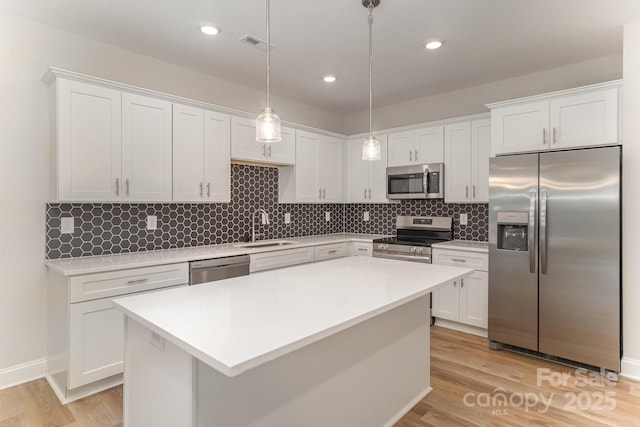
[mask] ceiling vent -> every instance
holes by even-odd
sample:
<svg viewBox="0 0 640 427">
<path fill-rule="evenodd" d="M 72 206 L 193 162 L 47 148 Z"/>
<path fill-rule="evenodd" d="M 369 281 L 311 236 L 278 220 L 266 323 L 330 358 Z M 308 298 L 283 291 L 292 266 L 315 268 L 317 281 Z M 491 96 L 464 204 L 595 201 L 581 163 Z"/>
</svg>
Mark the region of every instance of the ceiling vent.
<svg viewBox="0 0 640 427">
<path fill-rule="evenodd" d="M 266 52 L 266 48 L 267 44 L 266 41 L 263 40 L 255 36 L 248 34 L 239 39 L 239 41 L 250 46 L 260 50 L 261 51 Z M 273 45 L 271 45 L 271 49 L 275 49 Z"/>
</svg>

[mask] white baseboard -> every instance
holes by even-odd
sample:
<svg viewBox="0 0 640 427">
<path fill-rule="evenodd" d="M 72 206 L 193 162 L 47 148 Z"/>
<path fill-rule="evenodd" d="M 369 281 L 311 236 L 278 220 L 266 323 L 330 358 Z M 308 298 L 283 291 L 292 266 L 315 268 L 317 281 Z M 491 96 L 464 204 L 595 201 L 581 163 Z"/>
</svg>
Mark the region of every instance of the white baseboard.
<svg viewBox="0 0 640 427">
<path fill-rule="evenodd" d="M 640 380 L 640 360 L 632 359 L 623 357 L 621 363 L 621 370 L 620 375 L 627 378 L 635 380 Z"/>
<path fill-rule="evenodd" d="M 44 377 L 46 372 L 46 358 L 36 360 L 0 370 L 0 390 L 24 383 L 30 381 Z"/>
<path fill-rule="evenodd" d="M 392 418 L 389 422 L 384 424 L 385 427 L 391 427 L 397 423 L 401 419 L 417 404 L 426 396 L 433 390 L 430 386 L 421 392 L 396 414 Z"/>
<path fill-rule="evenodd" d="M 436 318 L 435 325 L 475 335 L 487 338 L 488 334 L 487 329 L 480 328 L 475 326 L 468 325 L 453 321 L 445 320 L 447 319 Z"/>
</svg>

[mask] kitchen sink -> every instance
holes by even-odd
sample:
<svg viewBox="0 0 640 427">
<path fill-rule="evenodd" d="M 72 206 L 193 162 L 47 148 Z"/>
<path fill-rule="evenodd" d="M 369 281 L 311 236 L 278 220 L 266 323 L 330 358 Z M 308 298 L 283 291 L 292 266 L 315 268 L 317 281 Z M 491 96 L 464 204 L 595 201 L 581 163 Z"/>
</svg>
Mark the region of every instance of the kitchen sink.
<svg viewBox="0 0 640 427">
<path fill-rule="evenodd" d="M 270 240 L 268 241 L 263 241 L 244 243 L 233 245 L 237 247 L 248 248 L 261 248 L 275 246 L 282 246 L 294 244 L 299 243 L 295 241 L 279 240 Z"/>
</svg>

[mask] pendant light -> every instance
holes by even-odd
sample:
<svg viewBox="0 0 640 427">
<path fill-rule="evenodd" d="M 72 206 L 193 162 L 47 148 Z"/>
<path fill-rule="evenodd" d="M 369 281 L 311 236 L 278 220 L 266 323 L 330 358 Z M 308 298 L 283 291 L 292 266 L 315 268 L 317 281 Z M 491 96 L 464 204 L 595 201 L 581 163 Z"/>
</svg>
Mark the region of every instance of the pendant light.
<svg viewBox="0 0 640 427">
<path fill-rule="evenodd" d="M 372 12 L 374 8 L 380 4 L 380 0 L 362 0 L 362 4 L 368 9 L 369 13 L 368 17 L 369 33 L 369 135 L 363 144 L 363 153 L 362 160 L 380 160 L 381 156 L 381 149 L 380 144 L 376 137 L 373 135 L 372 126 L 372 33 L 373 17 Z"/>
<path fill-rule="evenodd" d="M 263 143 L 273 143 L 281 141 L 281 122 L 278 116 L 270 107 L 270 20 L 270 0 L 266 0 L 266 33 L 267 37 L 266 74 L 266 106 L 256 120 L 256 141 Z"/>
</svg>

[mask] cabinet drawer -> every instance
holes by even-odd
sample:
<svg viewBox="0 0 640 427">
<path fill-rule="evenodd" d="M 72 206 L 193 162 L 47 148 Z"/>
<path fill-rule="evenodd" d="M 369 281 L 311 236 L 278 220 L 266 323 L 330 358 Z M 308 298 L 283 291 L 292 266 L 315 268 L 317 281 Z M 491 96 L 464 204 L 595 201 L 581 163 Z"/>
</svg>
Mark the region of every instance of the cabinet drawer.
<svg viewBox="0 0 640 427">
<path fill-rule="evenodd" d="M 476 252 L 462 251 L 439 249 L 434 248 L 432 255 L 434 264 L 457 266 L 462 266 L 474 269 L 480 271 L 488 271 L 488 254 L 484 253 Z"/>
<path fill-rule="evenodd" d="M 70 278 L 70 302 L 72 303 L 122 295 L 188 283 L 188 263 L 164 265 L 85 275 Z"/>
<path fill-rule="evenodd" d="M 341 243 L 337 244 L 324 245 L 315 247 L 315 261 L 319 261 L 343 257 L 347 256 L 347 243 Z"/>
<path fill-rule="evenodd" d="M 314 260 L 314 247 L 304 247 L 306 248 L 291 249 L 268 252 L 250 255 L 250 272 L 253 273 L 266 270 L 285 267 L 295 265 L 313 262 Z"/>
<path fill-rule="evenodd" d="M 351 253 L 352 256 L 372 256 L 373 245 L 372 243 L 358 242 L 352 242 Z"/>
</svg>

